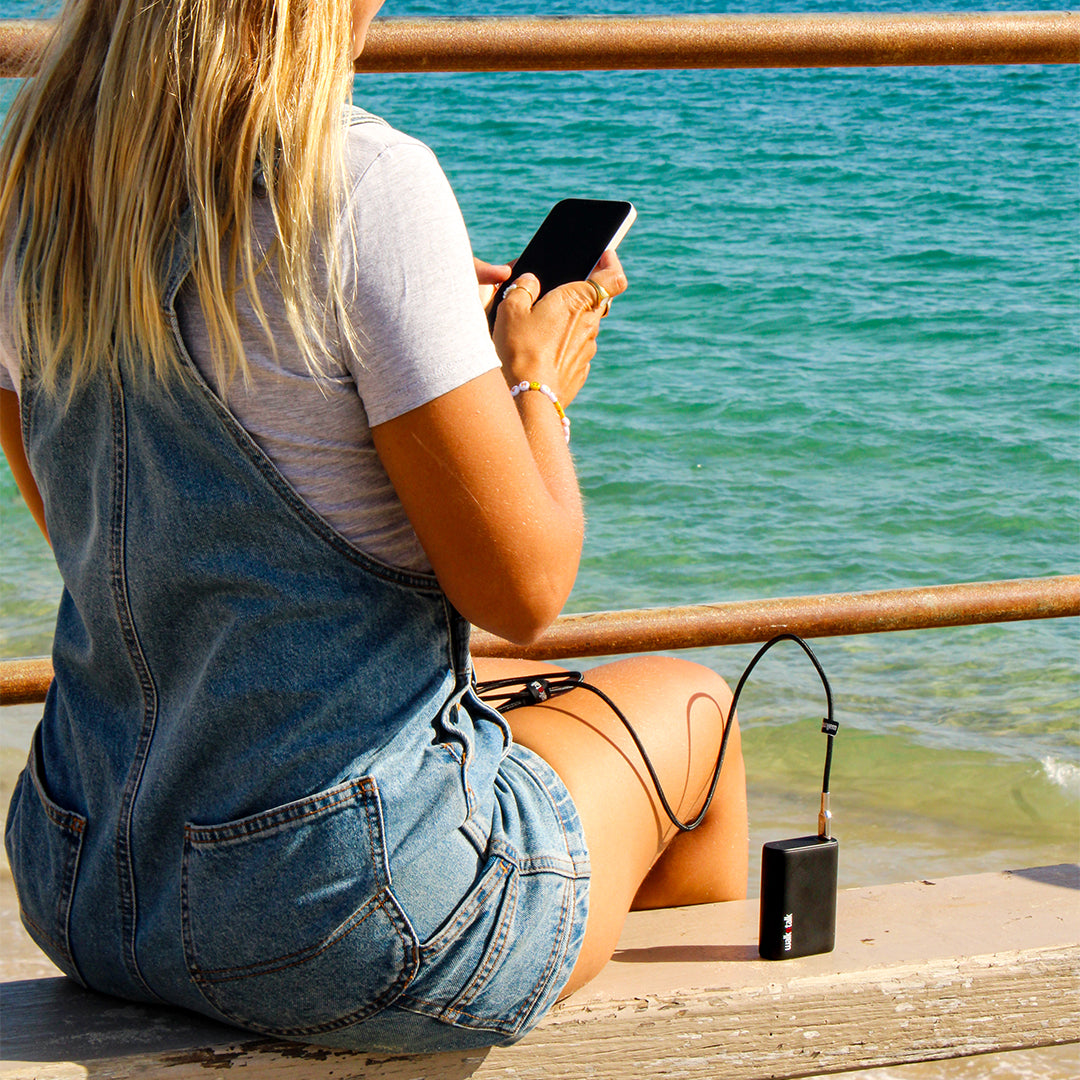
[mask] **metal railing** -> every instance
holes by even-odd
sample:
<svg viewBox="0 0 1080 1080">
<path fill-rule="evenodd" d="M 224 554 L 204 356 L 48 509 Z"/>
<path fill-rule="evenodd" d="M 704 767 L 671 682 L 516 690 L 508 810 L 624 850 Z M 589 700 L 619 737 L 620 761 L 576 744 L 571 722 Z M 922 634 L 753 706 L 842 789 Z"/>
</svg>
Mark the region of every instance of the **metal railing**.
<svg viewBox="0 0 1080 1080">
<path fill-rule="evenodd" d="M 758 68 L 1080 63 L 1080 14 L 1064 11 L 1041 12 L 740 14 L 651 17 L 476 19 L 379 19 L 371 27 L 358 72 L 485 71 L 694 68 Z M 31 73 L 52 24 L 44 21 L 12 20 L 0 22 L 0 76 L 17 77 Z"/>
<path fill-rule="evenodd" d="M 471 652 L 478 657 L 514 657 L 535 660 L 595 656 L 761 642 L 781 633 L 796 633 L 805 638 L 850 635 L 1062 617 L 1080 615 L 1080 574 L 1060 577 L 946 585 L 860 593 L 849 593 L 720 603 L 631 611 L 617 611 L 561 616 L 535 644 L 523 648 L 483 631 L 474 631 Z M 0 660 L 0 705 L 43 702 L 53 675 L 49 658 Z"/>
<path fill-rule="evenodd" d="M 1057 577 L 942 585 L 869 592 L 831 594 L 561 616 L 535 644 L 521 648 L 483 631 L 473 632 L 472 653 L 478 656 L 510 656 L 537 660 L 717 646 L 763 642 L 780 633 L 794 633 L 806 638 L 852 635 L 1064 617 L 1080 615 L 1080 574 Z"/>
</svg>

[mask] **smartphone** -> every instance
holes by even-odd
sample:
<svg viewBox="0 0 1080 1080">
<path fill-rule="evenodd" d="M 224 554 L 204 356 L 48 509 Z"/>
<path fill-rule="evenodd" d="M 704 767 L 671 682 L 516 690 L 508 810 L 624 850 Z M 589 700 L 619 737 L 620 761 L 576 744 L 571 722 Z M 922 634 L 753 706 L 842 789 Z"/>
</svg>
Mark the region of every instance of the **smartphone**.
<svg viewBox="0 0 1080 1080">
<path fill-rule="evenodd" d="M 636 210 L 630 202 L 571 198 L 562 200 L 553 207 L 515 264 L 511 281 L 526 272 L 534 274 L 540 281 L 540 296 L 568 282 L 586 280 L 595 268 L 604 252 L 616 248 L 636 218 Z M 494 327 L 497 308 L 510 282 L 506 282 L 495 294 L 489 312 L 489 326 Z"/>
</svg>

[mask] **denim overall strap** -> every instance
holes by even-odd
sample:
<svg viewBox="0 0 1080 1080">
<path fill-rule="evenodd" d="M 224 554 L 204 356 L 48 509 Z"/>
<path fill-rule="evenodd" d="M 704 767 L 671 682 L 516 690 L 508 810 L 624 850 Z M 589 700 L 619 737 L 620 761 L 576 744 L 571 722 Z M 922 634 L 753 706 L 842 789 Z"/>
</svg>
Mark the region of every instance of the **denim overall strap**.
<svg viewBox="0 0 1080 1080">
<path fill-rule="evenodd" d="M 199 968 L 201 943 L 181 940 L 192 890 L 214 880 L 209 861 L 257 833 L 315 844 L 301 828 L 307 819 L 325 823 L 319 844 L 361 843 L 374 853 L 350 905 L 376 914 L 363 926 L 385 928 L 370 949 L 387 948 L 387 980 L 370 991 L 370 1009 L 391 999 L 409 979 L 417 945 L 405 918 L 394 906 L 381 844 L 399 843 L 381 814 L 380 787 L 393 785 L 383 763 L 414 743 L 458 746 L 445 760 L 460 763 L 474 752 L 457 707 L 469 684 L 468 625 L 450 606 L 433 577 L 386 566 L 358 551 L 303 502 L 201 378 L 182 345 L 173 304 L 190 265 L 184 221 L 161 290 L 185 373 L 165 386 L 150 376 L 143 356 L 122 356 L 111 372 L 80 383 L 71 399 L 41 392 L 31 356 L 22 377 L 22 420 L 29 459 L 45 503 L 48 528 L 64 583 L 54 642 L 54 676 L 31 759 L 13 799 L 5 836 L 28 928 L 62 969 L 102 990 L 141 1000 L 165 999 L 207 1012 L 204 990 L 216 978 L 212 959 Z M 201 868 L 198 878 L 184 878 L 189 861 Z M 176 975 L 196 970 L 190 984 Z M 202 916 L 209 936 L 214 917 Z"/>
</svg>

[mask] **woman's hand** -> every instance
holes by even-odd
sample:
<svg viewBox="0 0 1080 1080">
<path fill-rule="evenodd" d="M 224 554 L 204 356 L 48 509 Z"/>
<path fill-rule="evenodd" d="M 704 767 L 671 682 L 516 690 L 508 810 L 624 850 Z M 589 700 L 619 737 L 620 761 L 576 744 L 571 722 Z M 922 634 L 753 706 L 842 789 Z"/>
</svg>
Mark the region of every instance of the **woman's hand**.
<svg viewBox="0 0 1080 1080">
<path fill-rule="evenodd" d="M 549 385 L 564 406 L 569 406 L 585 381 L 596 347 L 600 321 L 607 310 L 607 303 L 598 304 L 598 292 L 589 282 L 574 282 L 553 290 L 534 303 L 540 289 L 539 281 L 529 273 L 515 280 L 517 287 L 505 295 L 499 306 L 493 337 L 509 385 L 524 381 L 535 381 Z M 606 252 L 590 278 L 613 298 L 625 291 L 627 280 L 615 252 Z"/>
<path fill-rule="evenodd" d="M 509 278 L 512 272 L 512 266 L 508 264 L 490 264 L 474 256 L 474 263 L 479 289 L 479 293 L 482 307 L 487 311 L 498 287 Z"/>
</svg>

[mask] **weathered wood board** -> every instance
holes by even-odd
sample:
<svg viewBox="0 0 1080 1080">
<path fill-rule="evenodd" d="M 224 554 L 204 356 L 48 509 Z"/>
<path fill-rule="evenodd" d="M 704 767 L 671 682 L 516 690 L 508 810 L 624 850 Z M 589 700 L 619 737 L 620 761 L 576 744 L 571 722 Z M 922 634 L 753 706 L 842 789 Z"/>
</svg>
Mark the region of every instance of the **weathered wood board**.
<svg viewBox="0 0 1080 1080">
<path fill-rule="evenodd" d="M 534 1032 L 516 1046 L 461 1054 L 391 1057 L 345 1053 L 255 1038 L 184 1014 L 144 1008 L 86 993 L 62 978 L 24 978 L 4 983 L 0 1075 L 5 1080 L 123 1080 L 146 1077 L 186 1080 L 242 1069 L 247 1077 L 289 1080 L 495 1080 L 573 1080 L 654 1076 L 695 1080 L 789 1077 L 1080 1041 L 1080 867 L 1072 865 L 849 890 L 838 896 L 837 949 L 829 954 L 771 963 L 757 958 L 757 901 L 632 914 L 613 960 L 593 983 L 554 1010 Z"/>
</svg>

